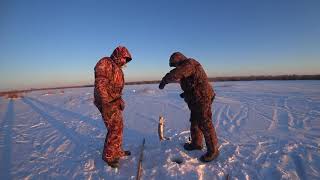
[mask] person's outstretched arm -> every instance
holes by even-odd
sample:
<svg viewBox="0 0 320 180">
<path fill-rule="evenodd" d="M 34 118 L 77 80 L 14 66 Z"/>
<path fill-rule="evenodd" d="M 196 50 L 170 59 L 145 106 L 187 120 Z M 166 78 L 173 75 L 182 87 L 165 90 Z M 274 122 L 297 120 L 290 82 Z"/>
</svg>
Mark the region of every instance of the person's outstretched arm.
<svg viewBox="0 0 320 180">
<path fill-rule="evenodd" d="M 186 62 L 175 68 L 165 75 L 162 79 L 159 85 L 159 88 L 162 89 L 163 89 L 166 84 L 176 82 L 185 77 L 187 77 L 193 74 L 194 70 L 194 67 L 190 60 Z"/>
</svg>

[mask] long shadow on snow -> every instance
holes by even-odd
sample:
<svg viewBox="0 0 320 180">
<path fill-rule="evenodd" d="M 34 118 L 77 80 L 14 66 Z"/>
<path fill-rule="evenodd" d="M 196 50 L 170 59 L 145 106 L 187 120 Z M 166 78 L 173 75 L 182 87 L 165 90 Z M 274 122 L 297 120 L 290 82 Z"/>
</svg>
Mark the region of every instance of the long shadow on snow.
<svg viewBox="0 0 320 180">
<path fill-rule="evenodd" d="M 78 133 L 72 129 L 64 127 L 66 126 L 58 120 L 48 114 L 40 109 L 36 105 L 26 98 L 22 99 L 22 100 L 25 104 L 29 105 L 32 109 L 38 113 L 45 119 L 56 129 L 64 135 L 70 140 L 78 146 L 82 148 L 85 148 L 85 146 L 82 140 L 85 140 L 86 142 L 90 142 L 91 138 L 90 140 L 87 136 L 82 135 Z"/>
<path fill-rule="evenodd" d="M 104 126 L 102 121 L 100 122 L 87 116 L 64 109 L 52 105 L 36 99 L 34 98 L 26 97 L 24 98 L 38 103 L 47 108 L 55 110 L 64 115 L 71 116 L 69 117 L 79 119 L 81 120 L 89 123 L 92 125 L 101 129 L 103 129 Z M 157 137 L 154 135 L 150 135 L 143 133 L 138 132 L 138 131 L 127 128 L 124 128 L 124 138 L 129 140 L 140 140 L 144 138 L 145 136 L 146 140 L 154 141 L 156 139 L 157 141 Z"/>
<path fill-rule="evenodd" d="M 55 171 L 67 170 L 69 169 L 76 170 L 78 166 L 84 166 L 85 161 L 83 161 L 86 155 L 90 152 L 94 151 L 94 147 L 91 146 L 92 143 L 96 144 L 97 140 L 91 138 L 87 138 L 90 136 L 85 136 L 78 133 L 74 130 L 69 128 L 66 128 L 65 125 L 39 108 L 32 102 L 25 98 L 21 100 L 26 104 L 30 106 L 33 110 L 39 114 L 46 120 L 57 130 L 68 139 L 75 145 L 72 151 L 71 156 L 70 155 L 64 158 L 60 164 L 56 167 L 56 170 L 52 170 L 52 172 Z M 42 178 L 42 176 L 48 176 L 44 174 L 38 176 L 38 178 Z M 63 171 L 59 173 L 63 174 Z"/>
<path fill-rule="evenodd" d="M 50 110 L 54 110 L 59 112 L 60 113 L 64 115 L 84 121 L 87 123 L 91 124 L 91 125 L 96 127 L 99 128 L 103 128 L 103 123 L 91 118 L 87 116 L 82 115 L 59 107 L 51 105 L 51 104 L 38 100 L 34 98 L 28 97 L 24 97 L 30 100 L 38 103 L 47 108 L 50 108 Z"/>
<path fill-rule="evenodd" d="M 85 159 L 91 158 L 99 160 L 96 165 L 96 169 L 104 169 L 105 164 L 100 158 L 100 154 L 96 150 L 98 149 L 89 149 L 85 147 L 85 143 L 83 141 L 79 141 L 85 139 L 87 143 L 89 138 L 82 135 L 78 135 L 78 133 L 68 128 L 64 127 L 64 125 L 45 112 L 39 109 L 32 101 L 35 101 L 42 105 L 46 106 L 48 108 L 54 108 L 64 115 L 71 115 L 74 117 L 79 117 L 86 118 L 87 121 L 96 121 L 96 120 L 70 111 L 55 107 L 46 103 L 41 102 L 32 98 L 32 100 L 29 98 L 24 98 L 23 101 L 30 106 L 37 112 L 45 118 L 51 124 L 58 130 L 62 133 L 66 135 L 66 137 L 76 144 L 76 152 L 70 158 L 74 159 L 79 160 L 79 156 L 80 158 L 81 164 L 85 163 Z M 141 144 L 143 138 L 147 138 L 146 139 L 147 144 L 153 144 L 158 138 L 154 135 L 146 134 L 138 132 L 138 131 L 126 128 L 124 131 L 124 139 L 127 143 L 123 146 L 129 146 L 133 152 L 132 156 L 129 158 L 134 158 L 134 156 L 138 157 Z M 80 164 L 72 163 L 65 159 L 64 165 L 69 168 Z M 120 168 L 126 171 L 130 171 L 132 168 L 132 164 L 126 164 Z M 98 151 L 102 151 L 103 145 L 103 141 L 98 142 L 98 139 L 96 139 L 94 144 L 101 144 L 101 147 L 99 147 Z M 84 156 L 80 156 L 81 152 L 85 152 Z M 105 174 L 107 177 L 109 176 Z"/>
<path fill-rule="evenodd" d="M 1 132 L 5 133 L 4 134 L 4 144 L 2 152 L 2 158 L 0 165 L 0 173 L 1 171 L 0 179 L 12 179 L 11 175 L 11 171 L 12 143 L 12 129 L 14 118 L 15 118 L 14 113 L 14 104 L 12 99 L 11 99 L 8 104 L 6 113 L 3 120 L 3 126 L 1 126 Z"/>
<path fill-rule="evenodd" d="M 65 128 L 63 124 L 59 123 L 56 119 L 46 113 L 33 104 L 35 102 L 49 109 L 53 109 L 64 115 L 66 115 L 73 118 L 77 118 L 90 123 L 95 126 L 100 128 L 104 127 L 98 123 L 94 123 L 98 121 L 89 117 L 67 110 L 60 108 L 38 100 L 33 98 L 25 97 L 24 102 L 32 107 L 32 108 L 46 119 L 48 119 L 49 123 L 53 125 L 57 129 L 63 133 L 67 131 L 67 136 L 71 141 L 77 140 L 77 136 L 75 131 L 72 133 L 68 132 L 68 128 Z M 126 128 L 124 130 L 124 148 L 132 151 L 133 153 L 130 158 L 138 158 L 140 152 L 140 148 L 141 144 L 143 138 L 146 138 L 146 145 L 152 145 L 153 143 L 158 141 L 158 136 L 154 135 L 142 133 L 132 129 Z M 101 155 L 96 151 L 101 152 L 102 150 L 104 141 L 97 139 L 93 141 L 96 144 L 101 144 L 99 148 L 94 149 L 98 147 L 94 146 L 83 155 L 85 156 L 80 157 L 82 164 L 88 159 L 92 158 L 98 161 L 95 167 L 101 172 L 105 172 L 104 168 L 105 164 L 100 157 Z M 123 161 L 125 164 L 122 165 L 121 168 L 124 171 L 132 171 L 132 164 L 128 164 Z M 77 148 L 85 148 L 86 142 L 81 141 L 82 143 L 76 141 Z M 68 160 L 62 166 L 70 167 Z M 106 178 L 110 176 L 106 174 Z M 80 152 L 77 153 L 79 156 Z M 83 134 L 81 138 L 82 140 Z M 133 173 L 135 173 L 135 169 Z"/>
<path fill-rule="evenodd" d="M 64 115 L 84 121 L 90 123 L 90 124 L 103 130 L 105 129 L 103 124 L 102 119 L 100 122 L 95 119 L 77 113 L 61 108 L 57 107 L 36 99 L 35 98 L 25 97 L 25 99 L 27 99 L 31 101 L 36 102 L 40 104 L 46 108 L 52 109 Z M 144 138 L 147 138 L 145 139 L 153 142 L 153 141 L 157 140 L 157 139 L 156 135 L 152 135 L 144 133 L 141 133 L 137 131 L 132 129 L 124 128 L 124 138 L 129 140 L 129 142 L 131 141 L 140 140 Z"/>
</svg>

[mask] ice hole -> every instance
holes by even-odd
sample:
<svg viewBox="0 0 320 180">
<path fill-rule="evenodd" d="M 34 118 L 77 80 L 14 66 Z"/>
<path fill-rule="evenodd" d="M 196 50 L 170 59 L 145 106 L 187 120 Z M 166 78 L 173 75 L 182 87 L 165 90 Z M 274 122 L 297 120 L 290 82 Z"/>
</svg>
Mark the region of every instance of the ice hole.
<svg viewBox="0 0 320 180">
<path fill-rule="evenodd" d="M 183 158 L 181 157 L 174 157 L 170 159 L 172 160 L 170 161 L 174 162 L 178 164 L 182 164 L 183 162 Z"/>
</svg>

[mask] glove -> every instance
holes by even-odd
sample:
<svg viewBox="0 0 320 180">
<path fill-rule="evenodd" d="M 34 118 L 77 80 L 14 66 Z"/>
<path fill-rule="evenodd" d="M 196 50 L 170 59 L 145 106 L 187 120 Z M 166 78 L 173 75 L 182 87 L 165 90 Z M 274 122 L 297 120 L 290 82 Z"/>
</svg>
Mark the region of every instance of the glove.
<svg viewBox="0 0 320 180">
<path fill-rule="evenodd" d="M 164 89 L 164 88 L 166 84 L 164 80 L 162 80 L 159 85 L 159 89 Z"/>
<path fill-rule="evenodd" d="M 183 92 L 182 94 L 181 92 L 180 97 L 183 98 L 185 97 Z"/>
</svg>

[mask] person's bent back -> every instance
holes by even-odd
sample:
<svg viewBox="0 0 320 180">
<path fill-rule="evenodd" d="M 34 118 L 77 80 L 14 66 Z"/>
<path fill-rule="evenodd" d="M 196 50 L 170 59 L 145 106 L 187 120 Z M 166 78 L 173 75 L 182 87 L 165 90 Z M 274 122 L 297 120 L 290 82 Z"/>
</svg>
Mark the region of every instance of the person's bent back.
<svg viewBox="0 0 320 180">
<path fill-rule="evenodd" d="M 209 84 L 207 76 L 204 70 L 199 62 L 191 58 L 187 58 L 181 52 L 176 52 L 171 55 L 169 62 L 169 65 L 175 68 L 165 75 L 159 85 L 159 89 L 163 89 L 166 84 L 174 82 L 180 82 L 181 87 L 184 92 L 180 94 L 180 97 L 184 99 L 188 106 L 191 111 L 191 118 L 190 116 L 191 125 L 190 129 L 191 133 L 191 143 L 185 143 L 184 148 L 187 150 L 194 150 L 203 148 L 202 141 L 202 135 L 204 136 L 206 143 L 207 149 L 207 153 L 200 158 L 201 161 L 206 162 L 210 161 L 216 158 L 219 154 L 218 147 L 218 142 L 215 130 L 212 123 L 212 118 L 211 105 L 214 99 L 215 95 L 211 85 Z"/>
</svg>

